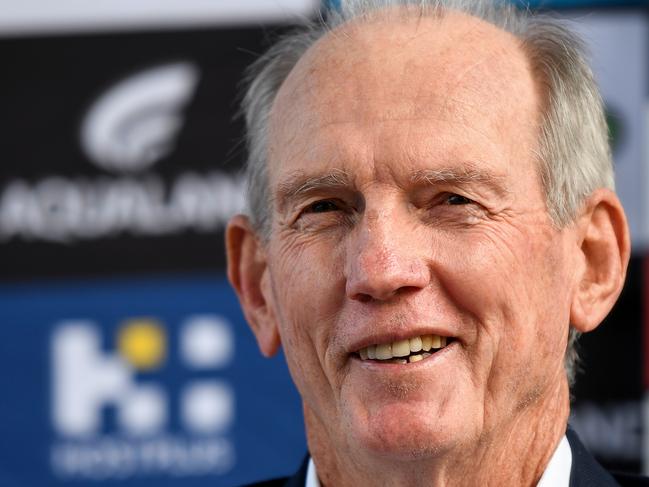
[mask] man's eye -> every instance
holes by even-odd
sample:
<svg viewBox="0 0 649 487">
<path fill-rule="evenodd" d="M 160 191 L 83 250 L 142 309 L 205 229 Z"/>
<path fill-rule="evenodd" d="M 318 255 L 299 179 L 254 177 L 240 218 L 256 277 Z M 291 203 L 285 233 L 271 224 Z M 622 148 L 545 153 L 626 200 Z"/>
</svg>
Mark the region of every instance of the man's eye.
<svg viewBox="0 0 649 487">
<path fill-rule="evenodd" d="M 446 203 L 449 205 L 465 205 L 473 203 L 473 201 L 463 196 L 455 194 L 450 194 L 446 199 Z"/>
<path fill-rule="evenodd" d="M 334 202 L 330 200 L 324 200 L 318 201 L 313 203 L 307 207 L 306 211 L 312 213 L 319 213 L 335 211 L 339 210 L 339 206 Z"/>
</svg>

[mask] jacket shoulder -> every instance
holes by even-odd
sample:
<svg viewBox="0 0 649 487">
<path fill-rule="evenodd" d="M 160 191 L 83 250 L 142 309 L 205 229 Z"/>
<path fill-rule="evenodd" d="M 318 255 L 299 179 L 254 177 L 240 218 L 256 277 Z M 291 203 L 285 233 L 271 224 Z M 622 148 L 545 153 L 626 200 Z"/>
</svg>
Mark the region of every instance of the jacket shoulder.
<svg viewBox="0 0 649 487">
<path fill-rule="evenodd" d="M 306 478 L 310 455 L 306 455 L 298 471 L 292 476 L 272 479 L 246 485 L 241 487 L 304 487 Z"/>
<path fill-rule="evenodd" d="M 623 487 L 649 487 L 649 477 L 625 473 L 611 472 L 612 475 L 617 482 Z"/>
<path fill-rule="evenodd" d="M 623 473 L 609 472 L 604 469 L 586 449 L 579 439 L 576 433 L 572 428 L 568 427 L 566 434 L 571 448 L 572 456 L 572 463 L 570 479 L 570 487 L 613 487 L 617 486 L 626 487 L 649 487 L 649 478 L 637 475 Z"/>
<path fill-rule="evenodd" d="M 240 487 L 283 487 L 286 483 L 289 477 L 284 477 L 282 478 L 278 478 L 274 479 L 266 480 L 245 485 Z"/>
</svg>

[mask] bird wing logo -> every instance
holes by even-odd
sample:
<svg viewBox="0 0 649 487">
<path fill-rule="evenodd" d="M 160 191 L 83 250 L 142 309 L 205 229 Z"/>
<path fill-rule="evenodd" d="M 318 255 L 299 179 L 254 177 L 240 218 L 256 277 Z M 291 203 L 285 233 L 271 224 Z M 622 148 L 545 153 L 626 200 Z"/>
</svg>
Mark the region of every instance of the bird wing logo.
<svg viewBox="0 0 649 487">
<path fill-rule="evenodd" d="M 183 124 L 183 110 L 193 96 L 199 79 L 199 68 L 192 62 L 175 62 L 153 67 L 136 73 L 120 81 L 100 96 L 92 105 L 83 119 L 80 136 L 82 149 L 91 161 L 105 170 L 122 173 L 132 173 L 142 171 L 150 167 L 173 150 L 175 139 Z"/>
</svg>

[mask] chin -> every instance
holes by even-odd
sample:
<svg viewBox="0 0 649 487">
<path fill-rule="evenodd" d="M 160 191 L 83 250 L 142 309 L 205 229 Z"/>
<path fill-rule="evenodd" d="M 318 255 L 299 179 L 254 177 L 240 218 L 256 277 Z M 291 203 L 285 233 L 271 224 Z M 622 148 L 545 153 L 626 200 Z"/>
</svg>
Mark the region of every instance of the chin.
<svg viewBox="0 0 649 487">
<path fill-rule="evenodd" d="M 458 444 L 461 434 L 457 427 L 458 423 L 430 414 L 423 413 L 421 407 L 413 410 L 413 406 L 397 404 L 384 407 L 372 412 L 365 422 L 357 422 L 348 430 L 353 436 L 351 443 L 357 444 L 361 451 L 371 452 L 377 456 L 400 461 L 414 461 L 424 458 L 428 459 L 442 455 Z"/>
</svg>

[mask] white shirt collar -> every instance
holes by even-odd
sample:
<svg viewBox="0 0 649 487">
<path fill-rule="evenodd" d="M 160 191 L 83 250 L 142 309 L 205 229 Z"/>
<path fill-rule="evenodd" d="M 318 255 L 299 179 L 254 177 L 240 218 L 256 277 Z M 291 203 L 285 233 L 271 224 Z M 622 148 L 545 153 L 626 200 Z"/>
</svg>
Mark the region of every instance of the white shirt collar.
<svg viewBox="0 0 649 487">
<path fill-rule="evenodd" d="M 542 476 L 536 487 L 568 487 L 569 483 L 572 464 L 572 455 L 569 443 L 565 435 L 564 435 L 549 462 Z"/>
<path fill-rule="evenodd" d="M 318 477 L 317 478 L 316 468 L 312 458 L 310 456 L 309 460 L 306 477 L 305 487 L 321 487 Z"/>
<path fill-rule="evenodd" d="M 549 462 L 542 476 L 536 487 L 568 487 L 572 463 L 572 456 L 570 447 L 566 436 L 564 435 Z M 311 457 L 309 460 L 306 477 L 305 487 L 321 487 L 320 483 L 317 476 L 315 465 Z"/>
</svg>

